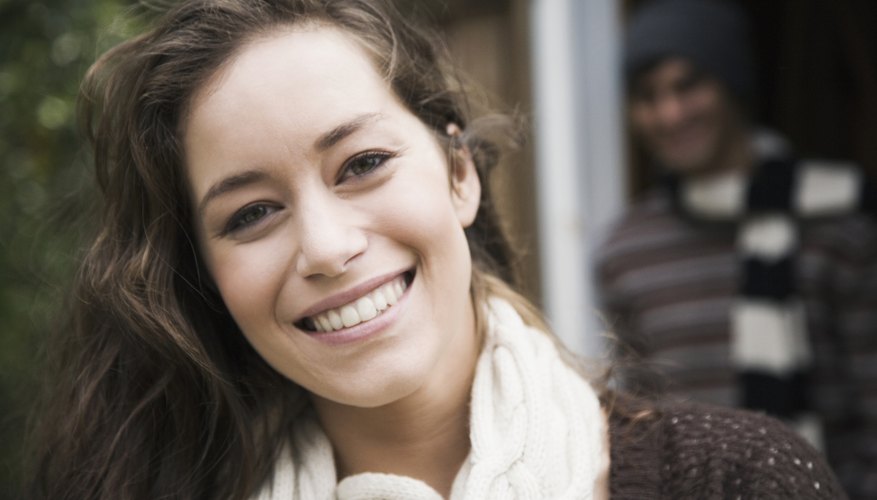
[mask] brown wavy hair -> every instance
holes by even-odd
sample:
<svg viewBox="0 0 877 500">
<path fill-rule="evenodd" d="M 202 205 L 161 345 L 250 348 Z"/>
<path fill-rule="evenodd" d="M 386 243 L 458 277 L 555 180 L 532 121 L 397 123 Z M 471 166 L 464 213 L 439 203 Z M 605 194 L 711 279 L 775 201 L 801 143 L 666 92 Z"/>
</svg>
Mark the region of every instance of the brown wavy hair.
<svg viewBox="0 0 877 500">
<path fill-rule="evenodd" d="M 304 400 L 301 389 L 269 367 L 248 344 L 224 306 L 198 255 L 183 162 L 181 123 L 193 95 L 250 40 L 285 26 L 319 22 L 342 29 L 362 44 L 404 105 L 435 133 L 453 161 L 453 150 L 464 145 L 473 156 L 484 187 L 478 217 L 466 231 L 473 259 L 473 298 L 478 304 L 487 293 L 502 293 L 528 311 L 527 303 L 505 285 L 513 280 L 512 256 L 489 197 L 488 172 L 497 162 L 498 149 L 484 132 L 493 128 L 473 125 L 469 103 L 440 43 L 417 29 L 387 2 L 375 0 L 190 0 L 165 13 L 149 31 L 110 50 L 91 67 L 82 86 L 80 114 L 93 154 L 103 207 L 94 238 L 75 279 L 69 317 L 49 343 L 51 383 L 40 415 L 29 492 L 31 498 L 72 499 L 152 499 L 247 498 L 265 478 Z M 464 132 L 458 139 L 446 136 L 447 124 L 456 123 Z M 538 312 L 528 316 L 538 322 Z"/>
</svg>

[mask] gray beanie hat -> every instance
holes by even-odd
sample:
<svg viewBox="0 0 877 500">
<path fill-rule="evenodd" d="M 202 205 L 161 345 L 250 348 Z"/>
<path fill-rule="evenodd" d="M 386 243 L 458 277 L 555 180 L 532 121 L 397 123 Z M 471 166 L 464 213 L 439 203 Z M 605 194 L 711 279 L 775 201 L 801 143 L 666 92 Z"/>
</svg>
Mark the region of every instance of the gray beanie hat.
<svg viewBox="0 0 877 500">
<path fill-rule="evenodd" d="M 745 101 L 750 100 L 755 90 L 755 79 L 748 37 L 748 25 L 744 13 L 733 4 L 717 0 L 657 0 L 636 11 L 629 21 L 626 35 L 624 55 L 624 71 L 629 84 L 640 71 L 669 56 L 679 56 L 689 60 L 699 68 L 718 79 L 734 94 Z"/>
</svg>

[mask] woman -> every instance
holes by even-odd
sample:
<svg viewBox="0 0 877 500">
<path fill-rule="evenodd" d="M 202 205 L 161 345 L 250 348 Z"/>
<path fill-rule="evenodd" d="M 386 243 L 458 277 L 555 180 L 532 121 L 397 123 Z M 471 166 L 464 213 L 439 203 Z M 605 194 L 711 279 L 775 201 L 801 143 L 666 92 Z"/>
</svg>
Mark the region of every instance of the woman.
<svg viewBox="0 0 877 500">
<path fill-rule="evenodd" d="M 58 373 L 42 427 L 44 433 L 33 498 L 658 498 L 792 495 L 797 498 L 832 498 L 841 495 L 830 472 L 814 452 L 774 421 L 731 411 L 636 402 L 597 391 L 567 362 L 530 305 L 507 285 L 510 257 L 484 183 L 497 151 L 469 119 L 467 104 L 437 45 L 412 28 L 391 8 L 373 0 L 199 0 L 186 2 L 164 16 L 154 29 L 101 57 L 86 78 L 82 102 L 107 210 L 79 274 L 70 328 L 56 343 Z"/>
</svg>

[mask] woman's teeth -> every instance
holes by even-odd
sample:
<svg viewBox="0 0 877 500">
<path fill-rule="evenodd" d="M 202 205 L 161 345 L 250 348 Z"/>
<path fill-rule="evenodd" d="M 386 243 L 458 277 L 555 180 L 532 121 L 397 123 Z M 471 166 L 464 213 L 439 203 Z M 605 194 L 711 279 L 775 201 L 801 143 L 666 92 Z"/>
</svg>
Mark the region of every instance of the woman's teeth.
<svg viewBox="0 0 877 500">
<path fill-rule="evenodd" d="M 306 319 L 305 323 L 318 332 L 330 332 L 351 327 L 374 318 L 393 305 L 399 300 L 408 286 L 404 276 L 399 277 L 379 287 L 367 294 L 345 305 L 321 313 Z"/>
</svg>

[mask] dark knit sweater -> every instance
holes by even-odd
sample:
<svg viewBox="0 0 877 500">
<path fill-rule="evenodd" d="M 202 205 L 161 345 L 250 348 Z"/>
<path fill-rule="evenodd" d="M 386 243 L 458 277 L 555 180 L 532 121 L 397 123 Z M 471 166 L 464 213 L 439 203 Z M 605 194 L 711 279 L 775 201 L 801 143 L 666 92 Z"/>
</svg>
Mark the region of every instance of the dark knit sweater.
<svg viewBox="0 0 877 500">
<path fill-rule="evenodd" d="M 653 407 L 619 400 L 610 413 L 610 496 L 611 500 L 682 499 L 842 499 L 846 497 L 822 456 L 779 421 L 762 415 L 733 409 L 695 404 L 657 405 Z"/>
</svg>

